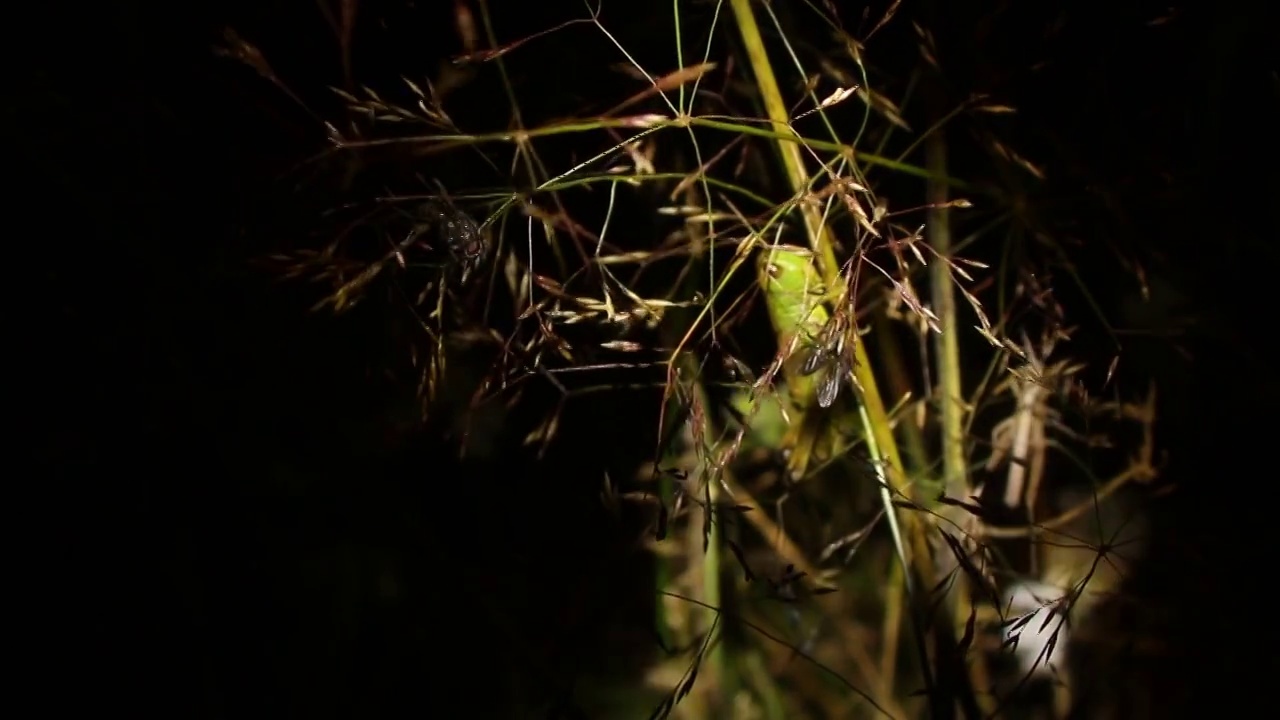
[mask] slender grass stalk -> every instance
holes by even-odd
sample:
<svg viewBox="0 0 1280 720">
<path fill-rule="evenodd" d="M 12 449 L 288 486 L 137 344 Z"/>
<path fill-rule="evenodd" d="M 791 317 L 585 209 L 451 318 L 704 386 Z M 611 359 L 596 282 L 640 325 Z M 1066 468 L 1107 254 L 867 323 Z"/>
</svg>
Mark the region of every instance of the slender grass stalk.
<svg viewBox="0 0 1280 720">
<path fill-rule="evenodd" d="M 884 595 L 884 614 L 881 627 L 881 693 L 886 696 L 894 691 L 902 618 L 905 584 L 902 565 L 896 564 L 890 567 Z M 897 426 L 902 436 L 905 453 L 910 460 L 913 474 L 917 476 L 917 485 L 929 486 L 933 483 L 925 479 L 925 474 L 929 472 L 929 463 L 922 432 L 915 422 L 899 422 Z M 897 397 L 905 397 L 911 385 L 905 375 L 897 342 L 883 342 L 876 344 L 892 390 Z M 888 320 L 881 312 L 873 315 L 873 327 L 883 336 L 887 336 L 890 329 Z"/>
<path fill-rule="evenodd" d="M 965 447 L 966 421 L 958 338 L 959 322 L 950 265 L 945 261 L 935 261 L 930 268 L 930 284 L 933 307 L 943 331 L 933 337 L 939 387 L 937 401 L 941 417 L 942 434 L 943 488 L 951 498 L 965 498 L 969 495 Z M 930 180 L 927 185 L 927 201 L 930 205 L 927 222 L 929 240 L 936 254 L 943 259 L 949 259 L 952 252 L 951 228 L 948 204 L 949 192 L 947 185 Z M 956 577 L 950 605 L 954 637 L 961 637 L 970 616 L 974 611 L 967 574 L 960 572 Z M 990 685 L 988 668 L 982 652 L 975 652 L 966 662 L 975 699 L 985 715 L 991 715 L 996 708 L 986 690 Z M 932 172 L 946 175 L 947 169 L 947 149 L 944 134 L 936 129 L 925 142 L 926 162 Z M 938 508 L 944 515 L 961 522 L 959 507 Z"/>
<path fill-rule="evenodd" d="M 942 424 L 942 451 L 944 487 L 950 496 L 960 498 L 967 494 L 967 484 L 965 455 L 964 400 L 958 342 L 958 320 L 954 289 L 949 265 L 945 262 L 933 262 L 930 267 L 932 305 L 943 331 L 933 335 L 938 377 L 940 386 L 938 402 Z M 949 258 L 952 248 L 947 186 L 929 180 L 927 188 L 927 201 L 930 205 L 927 218 L 928 238 L 936 254 L 942 258 Z M 929 167 L 932 172 L 945 173 L 947 168 L 947 152 L 943 134 L 935 132 L 926 141 L 926 153 Z"/>
<path fill-rule="evenodd" d="M 706 481 L 708 506 L 702 511 L 712 515 L 708 520 L 708 528 L 703 559 L 703 598 L 710 607 L 717 608 L 715 616 L 719 615 L 723 606 L 722 573 L 722 551 L 724 540 L 724 520 L 715 516 L 722 504 L 722 489 L 719 480 L 709 476 Z M 714 616 L 708 625 L 711 636 L 708 640 L 710 648 L 706 657 L 708 668 L 703 692 L 711 709 L 717 714 L 725 713 L 731 703 L 733 692 L 730 686 L 731 676 L 723 634 L 724 622 L 716 622 Z M 697 392 L 705 397 L 705 393 L 699 383 Z M 713 472 L 708 468 L 708 476 Z"/>
<path fill-rule="evenodd" d="M 733 694 L 729 685 L 731 672 L 723 636 L 724 622 L 717 622 L 723 605 L 722 572 L 722 559 L 724 539 L 724 519 L 716 516 L 721 510 L 723 490 L 715 469 L 709 458 L 704 460 L 705 506 L 701 511 L 706 515 L 705 524 L 707 531 L 702 570 L 703 598 L 710 608 L 717 608 L 708 623 L 709 649 L 706 656 L 707 672 L 701 693 L 712 713 L 719 714 L 727 710 Z M 693 414 L 692 420 L 704 424 L 695 437 L 709 438 L 716 437 L 715 422 L 706 409 L 712 407 L 692 355 L 685 354 L 681 364 L 696 396 L 693 402 L 704 411 Z M 691 233 L 696 244 L 711 246 L 712 225 L 692 227 Z M 708 198 L 698 198 L 696 190 L 691 186 L 686 192 L 690 206 L 701 206 Z M 686 276 L 686 283 L 692 285 L 693 279 L 702 273 L 692 272 Z M 690 258 L 690 264 L 697 265 L 703 261 L 699 255 Z M 713 265 L 709 254 L 706 265 Z"/>
<path fill-rule="evenodd" d="M 789 134 L 794 135 L 789 122 L 789 113 L 783 100 L 749 0 L 731 0 L 737 22 L 767 115 L 775 130 L 771 135 L 776 141 Z M 839 268 L 827 230 L 816 209 L 806 204 L 800 207 L 812 249 L 817 255 L 820 271 L 829 288 L 834 287 Z M 798 145 L 794 142 L 776 142 L 774 142 L 792 190 L 798 194 L 805 191 L 810 183 Z"/>
<path fill-rule="evenodd" d="M 530 183 L 536 183 L 539 176 L 546 177 L 549 173 L 545 165 L 538 156 L 531 143 L 525 141 L 517 144 L 516 151 Z M 504 59 L 500 54 L 495 60 L 512 115 L 512 123 L 522 129 L 525 125 L 517 96 Z M 487 0 L 480 0 L 481 18 L 490 47 L 500 47 L 499 43 L 493 28 L 492 15 Z M 556 263 L 562 274 L 566 272 L 567 265 L 558 243 L 551 242 L 550 246 Z"/>
<path fill-rule="evenodd" d="M 364 140 L 341 141 L 337 146 L 352 150 L 401 145 L 422 147 L 420 153 L 443 152 L 461 147 L 493 143 L 526 143 L 534 139 L 609 129 L 683 129 L 687 127 L 702 127 L 742 135 L 758 137 L 792 145 L 798 157 L 798 146 L 834 153 L 854 153 L 854 148 L 841 143 L 802 136 L 792 131 L 784 132 L 756 126 L 749 120 L 711 115 L 670 117 L 658 114 L 613 118 L 594 118 L 559 122 L 521 130 L 471 134 L 461 133 L 431 133 Z M 923 167 L 873 153 L 856 152 L 858 162 L 926 179 L 930 177 L 929 171 Z M 976 188 L 961 180 L 953 178 L 938 178 L 958 190 L 975 193 Z M 344 95 L 344 99 L 353 100 L 352 96 Z"/>
</svg>

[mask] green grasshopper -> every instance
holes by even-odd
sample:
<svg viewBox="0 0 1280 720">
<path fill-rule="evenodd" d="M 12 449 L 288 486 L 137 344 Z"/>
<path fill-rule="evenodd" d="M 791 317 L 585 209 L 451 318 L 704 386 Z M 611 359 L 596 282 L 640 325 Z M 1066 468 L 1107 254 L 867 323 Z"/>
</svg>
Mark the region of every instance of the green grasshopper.
<svg viewBox="0 0 1280 720">
<path fill-rule="evenodd" d="M 852 313 L 842 292 L 836 298 L 836 312 L 832 315 L 823 302 L 829 294 L 817 272 L 810 251 L 795 246 L 778 245 L 765 249 L 759 257 L 760 282 L 765 291 L 771 320 L 783 343 L 783 351 L 797 354 L 803 361 L 784 373 L 792 390 L 793 399 L 799 407 L 808 407 L 815 401 L 820 408 L 828 408 L 833 405 L 845 380 L 850 377 L 853 369 L 853 347 L 850 341 Z M 818 375 L 816 382 L 804 378 Z"/>
<path fill-rule="evenodd" d="M 783 373 L 789 392 L 792 408 L 801 418 L 800 423 L 794 423 L 785 444 L 793 450 L 789 464 L 793 477 L 802 477 L 816 444 L 823 434 L 819 414 L 812 410 L 829 408 L 834 404 L 845 381 L 851 377 L 853 368 L 852 314 L 844 292 L 838 293 L 835 314 L 830 312 L 824 302 L 831 294 L 820 278 L 811 252 L 807 249 L 788 245 L 775 245 L 762 250 L 758 258 L 758 271 L 772 323 L 779 338 Z"/>
</svg>

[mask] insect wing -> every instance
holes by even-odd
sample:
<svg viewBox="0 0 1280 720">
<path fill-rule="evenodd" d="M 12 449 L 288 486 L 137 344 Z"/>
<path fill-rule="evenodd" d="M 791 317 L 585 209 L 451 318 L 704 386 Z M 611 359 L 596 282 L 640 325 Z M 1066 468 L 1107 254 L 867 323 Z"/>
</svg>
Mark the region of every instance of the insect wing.
<svg viewBox="0 0 1280 720">
<path fill-rule="evenodd" d="M 827 349 L 819 346 L 815 346 L 810 349 L 800 369 L 801 375 L 806 376 L 813 374 L 830 362 L 831 358 Z"/>
<path fill-rule="evenodd" d="M 834 404 L 843 383 L 852 373 L 853 365 L 853 356 L 841 342 L 836 348 L 816 348 L 807 359 L 802 371 L 806 375 L 823 368 L 823 372 L 816 388 L 816 396 L 819 407 L 828 408 Z"/>
<path fill-rule="evenodd" d="M 817 400 L 820 408 L 829 408 L 833 404 L 838 395 L 843 379 L 843 363 L 834 362 L 829 364 L 822 376 L 817 388 Z"/>
</svg>

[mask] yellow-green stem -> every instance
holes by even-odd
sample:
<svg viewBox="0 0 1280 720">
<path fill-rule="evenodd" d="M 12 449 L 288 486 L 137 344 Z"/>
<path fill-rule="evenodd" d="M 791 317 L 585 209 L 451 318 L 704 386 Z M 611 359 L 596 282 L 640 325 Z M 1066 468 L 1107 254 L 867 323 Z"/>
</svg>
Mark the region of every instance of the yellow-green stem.
<svg viewBox="0 0 1280 720">
<path fill-rule="evenodd" d="M 890 489 L 906 496 L 909 484 L 863 341 L 854 335 L 855 376 L 863 392 L 860 411 L 866 427 L 869 447 L 887 485 L 885 499 Z M 749 0 L 731 0 L 740 33 L 769 119 L 779 133 L 790 131 L 789 116 L 781 94 Z M 910 552 L 899 544 L 899 555 L 904 563 L 910 564 L 916 577 L 924 580 L 933 578 L 932 560 L 923 524 L 914 514 L 905 514 L 899 517 L 893 504 L 886 504 L 886 515 L 898 543 L 909 542 Z M 839 287 L 839 272 L 829 231 L 815 207 L 807 203 L 801 205 L 809 239 L 825 284 L 830 288 Z M 776 145 L 794 193 L 801 194 L 808 188 L 809 179 L 797 144 L 778 141 Z M 921 654 L 922 672 L 929 675 L 928 658 Z M 904 580 L 911 582 L 912 571 L 904 574 Z"/>
<path fill-rule="evenodd" d="M 934 350 L 940 387 L 936 397 L 942 421 L 943 486 L 947 495 L 954 498 L 968 498 L 967 468 L 965 458 L 965 411 L 958 340 L 959 325 L 952 276 L 947 262 L 937 260 L 930 266 L 932 307 L 944 332 L 934 334 Z M 927 219 L 928 237 L 939 258 L 949 260 L 952 249 L 948 188 L 945 184 L 929 180 L 926 191 L 927 202 L 931 205 Z M 996 711 L 986 690 L 990 683 L 985 660 L 979 651 L 966 663 L 976 702 L 986 715 Z M 961 637 L 970 614 L 974 612 L 967 575 L 959 572 L 954 590 L 956 596 L 950 604 L 955 636 Z M 925 147 L 927 168 L 932 172 L 945 174 L 947 170 L 947 148 L 943 132 L 937 130 L 929 135 Z M 948 507 L 941 511 L 959 522 L 958 508 Z"/>
<path fill-rule="evenodd" d="M 939 383 L 938 403 L 942 421 L 942 449 L 944 486 L 948 495 L 959 498 L 965 496 L 967 487 L 964 442 L 964 406 L 958 342 L 959 324 L 957 320 L 955 296 L 949 265 L 945 262 L 933 262 L 930 269 L 933 310 L 943 331 L 933 335 Z M 927 202 L 932 206 L 928 212 L 927 236 L 939 258 L 949 258 L 952 244 L 947 205 L 948 189 L 944 184 L 930 181 L 927 188 Z M 946 173 L 947 155 L 945 140 L 940 132 L 935 132 L 927 140 L 926 151 L 928 168 L 935 172 Z"/>
</svg>

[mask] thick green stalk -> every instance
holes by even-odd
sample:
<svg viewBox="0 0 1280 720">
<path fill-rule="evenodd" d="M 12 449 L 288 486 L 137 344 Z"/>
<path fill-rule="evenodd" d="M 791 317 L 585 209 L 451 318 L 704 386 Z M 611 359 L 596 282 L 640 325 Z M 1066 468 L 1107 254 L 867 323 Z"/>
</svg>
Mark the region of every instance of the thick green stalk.
<svg viewBox="0 0 1280 720">
<path fill-rule="evenodd" d="M 896 542 L 899 558 L 911 570 L 904 574 L 910 592 L 913 578 L 925 580 L 935 576 L 924 523 L 913 514 L 899 515 L 889 496 L 890 490 L 907 496 L 909 484 L 863 341 L 855 331 L 851 339 L 855 359 L 854 375 L 862 391 L 860 411 L 867 431 L 868 446 L 874 450 L 873 458 L 881 472 L 885 488 L 886 515 Z M 749 0 L 730 0 L 766 112 L 778 132 L 790 131 L 789 115 L 781 94 Z M 829 231 L 815 207 L 806 203 L 801 205 L 810 243 L 818 261 L 818 268 L 826 288 L 839 288 L 841 281 Z M 806 191 L 810 183 L 797 143 L 775 142 L 794 193 L 800 195 Z M 924 631 L 917 625 L 917 640 L 922 654 L 920 658 L 927 688 L 933 684 L 927 655 L 924 651 Z M 788 328 L 775 328 L 780 335 L 794 331 Z M 910 552 L 902 545 L 903 541 L 909 544 Z"/>
<path fill-rule="evenodd" d="M 942 451 L 944 486 L 949 496 L 959 498 L 967 496 L 966 465 L 964 443 L 964 404 L 958 341 L 958 324 L 954 288 L 949 266 L 946 262 L 935 261 L 930 267 L 932 304 L 943 332 L 933 334 L 934 345 L 940 389 L 938 401 L 942 424 Z M 932 206 L 928 212 L 926 233 L 935 252 L 941 258 L 949 258 L 952 250 L 951 231 L 948 214 L 948 188 L 944 184 L 930 180 L 927 187 L 927 202 Z M 947 170 L 947 151 L 941 131 L 930 134 L 926 144 L 927 165 L 932 172 L 945 174 Z"/>
<path fill-rule="evenodd" d="M 788 114 L 750 5 L 751 0 L 731 0 L 761 96 L 770 119 L 780 132 L 790 128 Z M 899 454 L 863 342 L 859 339 L 855 343 L 855 372 L 862 389 L 875 440 L 889 466 L 890 479 L 895 490 L 905 491 L 906 483 Z M 816 207 L 804 203 L 801 208 L 810 242 L 823 283 L 828 288 L 838 287 L 841 282 L 829 232 Z M 797 143 L 776 142 L 777 147 L 793 191 L 798 194 L 804 192 L 810 184 Z"/>
<path fill-rule="evenodd" d="M 783 100 L 757 24 L 749 0 L 731 0 L 737 21 L 768 117 L 773 124 L 775 133 L 794 133 L 790 126 L 788 110 Z M 831 288 L 839 269 L 821 217 L 815 207 L 804 203 L 801 207 L 811 247 L 818 256 L 820 273 Z M 774 143 L 793 191 L 798 194 L 804 192 L 810 185 L 798 142 L 779 142 Z"/>
<path fill-rule="evenodd" d="M 965 450 L 965 409 L 958 342 L 959 323 L 952 276 L 947 261 L 953 252 L 949 212 L 949 187 L 931 179 L 926 187 L 926 197 L 929 204 L 926 233 L 937 257 L 930 267 L 930 284 L 933 309 L 944 331 L 934 334 L 934 350 L 939 386 L 937 398 L 942 427 L 943 488 L 951 498 L 967 498 L 969 494 Z M 965 664 L 975 701 L 987 716 L 996 710 L 987 693 L 990 677 L 983 654 L 978 650 Z M 970 596 L 969 578 L 961 571 L 957 576 L 954 591 L 955 597 L 949 602 L 955 637 L 962 637 L 968 620 L 974 609 Z M 938 127 L 928 136 L 925 148 L 927 166 L 932 173 L 945 175 L 947 171 L 947 148 L 944 133 Z M 941 514 L 959 524 L 966 521 L 958 507 L 937 508 Z"/>
<path fill-rule="evenodd" d="M 864 344 L 858 337 L 854 342 L 855 364 L 854 373 L 860 386 L 869 424 L 868 433 L 875 441 L 891 489 L 906 495 L 909 484 L 905 476 L 899 452 Z M 752 0 L 731 0 L 737 21 L 766 111 L 779 131 L 790 128 L 788 113 L 780 92 L 750 4 Z M 816 208 L 804 203 L 801 207 L 812 248 L 818 260 L 818 267 L 826 288 L 838 287 L 841 282 L 829 232 Z M 777 147 L 793 191 L 799 194 L 807 189 L 809 181 L 797 143 L 776 142 Z M 907 534 L 911 542 L 912 562 L 917 571 L 930 570 L 925 576 L 932 576 L 930 555 L 925 537 L 913 515 L 904 515 L 901 519 L 913 527 Z"/>
</svg>

